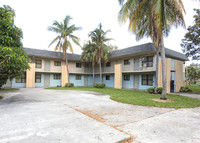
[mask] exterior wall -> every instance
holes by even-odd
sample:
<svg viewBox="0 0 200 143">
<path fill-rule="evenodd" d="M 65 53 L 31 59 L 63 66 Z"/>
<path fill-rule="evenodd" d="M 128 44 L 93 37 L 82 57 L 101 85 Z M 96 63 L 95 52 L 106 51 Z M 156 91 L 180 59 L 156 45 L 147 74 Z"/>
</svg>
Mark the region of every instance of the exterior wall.
<svg viewBox="0 0 200 143">
<path fill-rule="evenodd" d="M 88 86 L 93 86 L 93 76 L 92 75 L 88 75 Z"/>
<path fill-rule="evenodd" d="M 103 75 L 103 83 L 107 84 L 106 85 L 106 87 L 112 87 L 113 89 L 114 85 L 114 75 L 112 74 L 110 75 L 108 76 L 110 76 L 110 80 L 106 80 L 106 75 Z"/>
<path fill-rule="evenodd" d="M 122 72 L 127 71 L 133 71 L 134 69 L 134 62 L 133 58 L 125 58 L 121 60 L 122 66 Z M 127 60 L 125 59 L 130 59 L 130 65 L 124 65 L 124 60 Z"/>
<path fill-rule="evenodd" d="M 110 67 L 106 67 L 106 64 L 104 64 L 104 68 L 103 72 L 108 73 L 112 73 L 110 72 L 114 73 L 114 62 L 112 61 L 109 62 L 111 63 Z"/>
<path fill-rule="evenodd" d="M 84 86 L 84 75 L 81 75 L 81 80 L 76 80 L 76 75 L 74 74 L 70 74 L 69 79 L 70 77 L 70 83 L 74 83 L 74 86 Z"/>
<path fill-rule="evenodd" d="M 84 73 L 84 63 L 79 62 L 75 62 L 69 61 L 69 73 Z M 82 63 L 81 68 L 76 67 L 76 63 L 81 63 L 81 65 Z"/>
<path fill-rule="evenodd" d="M 15 88 L 22 87 L 26 87 L 26 83 L 16 83 L 16 80 L 15 77 L 12 81 L 12 87 L 14 88 L 17 87 Z"/>
<path fill-rule="evenodd" d="M 35 87 L 44 87 L 44 74 L 41 73 L 41 83 L 35 83 Z"/>
<path fill-rule="evenodd" d="M 66 64 L 64 63 L 66 62 L 62 61 L 61 62 L 61 66 L 54 66 L 54 61 L 59 61 L 61 60 L 51 60 L 50 63 L 50 71 L 57 72 L 61 72 L 62 70 L 62 65 Z"/>
<path fill-rule="evenodd" d="M 35 72 L 44 72 L 44 66 L 45 62 L 44 64 L 44 59 L 36 59 L 38 60 L 42 60 L 42 64 L 41 68 L 35 68 Z M 35 60 L 34 59 L 34 61 L 35 61 Z"/>
<path fill-rule="evenodd" d="M 122 74 L 122 88 L 133 88 L 133 74 Z M 130 75 L 130 80 L 129 81 L 125 81 L 124 79 L 124 75 Z"/>
<path fill-rule="evenodd" d="M 115 80 L 114 87 L 115 88 L 121 89 L 122 87 L 122 65 L 120 64 L 115 64 L 115 69 L 114 80 L 115 78 L 114 82 Z"/>
<path fill-rule="evenodd" d="M 54 74 L 50 74 L 50 87 L 51 87 L 61 86 L 61 82 L 62 76 L 61 79 L 54 79 Z"/>
<path fill-rule="evenodd" d="M 185 83 L 183 79 L 183 62 L 181 61 L 175 60 L 175 64 L 176 76 L 176 92 L 179 92 L 180 88 L 180 87 L 185 85 Z"/>
<path fill-rule="evenodd" d="M 143 90 L 147 90 L 148 88 L 155 87 L 155 74 L 153 74 L 153 86 L 146 85 L 142 85 L 142 75 L 139 75 L 139 89 Z M 149 74 L 149 73 L 142 73 L 145 74 Z M 151 74 L 153 73 L 150 73 L 150 75 Z"/>
<path fill-rule="evenodd" d="M 166 74 L 167 88 L 167 93 L 170 93 L 170 89 L 171 75 L 171 60 L 172 59 L 168 58 L 166 60 Z"/>
<path fill-rule="evenodd" d="M 173 59 L 171 59 L 171 70 L 175 70 L 175 60 Z"/>
<path fill-rule="evenodd" d="M 35 86 L 35 63 L 29 63 L 30 69 L 31 70 L 27 70 L 26 73 L 26 88 L 34 88 Z"/>
<path fill-rule="evenodd" d="M 100 83 L 100 75 L 95 75 L 95 84 L 98 83 Z"/>
<path fill-rule="evenodd" d="M 11 88 L 12 86 L 12 80 L 11 82 L 9 78 L 6 83 L 6 84 L 3 85 L 2 88 Z"/>
</svg>

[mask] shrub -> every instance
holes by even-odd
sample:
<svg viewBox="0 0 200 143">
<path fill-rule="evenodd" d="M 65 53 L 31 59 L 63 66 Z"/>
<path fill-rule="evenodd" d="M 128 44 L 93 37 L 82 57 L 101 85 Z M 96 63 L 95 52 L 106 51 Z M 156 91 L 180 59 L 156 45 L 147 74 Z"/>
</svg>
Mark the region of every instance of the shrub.
<svg viewBox="0 0 200 143">
<path fill-rule="evenodd" d="M 99 83 L 95 84 L 95 87 L 98 88 L 105 88 L 106 84 L 102 83 L 103 84 L 97 84 Z"/>
<path fill-rule="evenodd" d="M 146 90 L 150 93 L 154 93 L 155 91 L 155 89 L 153 88 L 149 88 Z"/>
<path fill-rule="evenodd" d="M 73 87 L 74 85 L 74 83 L 67 83 L 66 82 L 65 87 Z"/>
<path fill-rule="evenodd" d="M 162 94 L 162 93 L 163 88 L 162 87 L 158 87 L 156 90 L 157 95 L 158 94 Z"/>
<path fill-rule="evenodd" d="M 191 92 L 192 91 L 189 87 L 183 86 L 180 88 L 180 92 Z"/>
</svg>

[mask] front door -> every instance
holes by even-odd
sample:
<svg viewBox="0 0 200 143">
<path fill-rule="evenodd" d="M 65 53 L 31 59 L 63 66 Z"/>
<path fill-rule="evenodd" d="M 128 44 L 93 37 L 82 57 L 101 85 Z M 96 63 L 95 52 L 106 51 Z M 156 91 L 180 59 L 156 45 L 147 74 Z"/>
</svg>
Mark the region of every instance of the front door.
<svg viewBox="0 0 200 143">
<path fill-rule="evenodd" d="M 133 88 L 135 89 L 139 89 L 139 75 L 135 74 L 132 76 L 134 76 L 133 83 Z"/>
<path fill-rule="evenodd" d="M 171 72 L 171 76 L 170 87 L 170 92 L 175 92 L 176 86 L 176 72 Z"/>
<path fill-rule="evenodd" d="M 50 87 L 50 74 L 44 74 L 44 87 Z"/>
<path fill-rule="evenodd" d="M 88 86 L 88 75 L 84 75 L 84 86 Z"/>
</svg>

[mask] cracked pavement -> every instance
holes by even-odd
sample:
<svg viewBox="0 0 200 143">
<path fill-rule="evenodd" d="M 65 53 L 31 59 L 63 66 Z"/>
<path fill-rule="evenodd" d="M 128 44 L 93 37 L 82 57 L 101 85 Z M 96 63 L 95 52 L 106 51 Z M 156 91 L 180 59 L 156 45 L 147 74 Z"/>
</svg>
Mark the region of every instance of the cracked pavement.
<svg viewBox="0 0 200 143">
<path fill-rule="evenodd" d="M 120 103 L 111 100 L 108 95 L 86 91 L 52 90 L 47 90 L 40 88 L 33 88 L 25 89 L 23 88 L 18 91 L 6 93 L 0 93 L 0 95 L 4 97 L 0 102 L 0 143 L 7 142 L 11 143 L 22 142 L 83 142 L 116 142 L 127 139 L 131 136 L 134 138 L 134 143 L 169 143 L 167 142 L 177 143 L 181 142 L 188 143 L 193 143 L 200 142 L 200 108 L 183 109 L 163 108 L 139 106 Z"/>
</svg>

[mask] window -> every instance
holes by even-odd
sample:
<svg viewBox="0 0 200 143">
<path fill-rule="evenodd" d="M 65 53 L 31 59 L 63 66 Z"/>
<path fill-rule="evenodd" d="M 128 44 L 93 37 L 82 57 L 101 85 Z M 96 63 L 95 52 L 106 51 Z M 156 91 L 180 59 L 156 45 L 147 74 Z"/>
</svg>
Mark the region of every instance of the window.
<svg viewBox="0 0 200 143">
<path fill-rule="evenodd" d="M 143 57 L 142 60 L 142 67 L 153 67 L 153 56 L 149 56 L 147 57 Z"/>
<path fill-rule="evenodd" d="M 26 83 L 26 74 L 25 72 L 22 76 L 17 79 L 16 78 L 16 83 Z"/>
<path fill-rule="evenodd" d="M 110 75 L 106 75 L 106 80 L 110 80 Z"/>
<path fill-rule="evenodd" d="M 61 78 L 60 74 L 54 74 L 54 79 L 61 79 Z"/>
<path fill-rule="evenodd" d="M 76 80 L 81 80 L 81 75 L 76 75 Z"/>
<path fill-rule="evenodd" d="M 106 64 L 106 67 L 110 67 L 111 65 L 110 61 L 109 63 L 108 61 Z"/>
<path fill-rule="evenodd" d="M 130 59 L 126 59 L 128 60 L 124 60 L 124 65 L 130 65 Z"/>
<path fill-rule="evenodd" d="M 54 61 L 54 66 L 61 66 L 61 61 Z"/>
<path fill-rule="evenodd" d="M 130 79 L 130 75 L 124 75 L 124 79 L 125 81 L 129 81 Z"/>
<path fill-rule="evenodd" d="M 142 75 L 142 85 L 147 85 L 152 86 L 153 84 L 153 75 Z"/>
<path fill-rule="evenodd" d="M 35 60 L 35 67 L 38 68 L 42 68 L 42 60 Z"/>
<path fill-rule="evenodd" d="M 81 63 L 76 63 L 76 67 L 79 68 L 81 68 Z"/>
<path fill-rule="evenodd" d="M 35 83 L 41 83 L 41 74 L 35 74 Z"/>
</svg>

